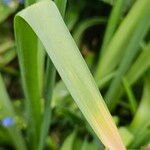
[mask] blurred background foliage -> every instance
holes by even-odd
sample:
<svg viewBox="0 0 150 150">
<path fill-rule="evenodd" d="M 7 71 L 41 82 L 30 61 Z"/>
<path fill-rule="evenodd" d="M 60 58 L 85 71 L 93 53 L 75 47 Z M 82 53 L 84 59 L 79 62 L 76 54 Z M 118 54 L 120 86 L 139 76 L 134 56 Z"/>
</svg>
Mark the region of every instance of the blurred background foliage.
<svg viewBox="0 0 150 150">
<path fill-rule="evenodd" d="M 150 149 L 149 143 L 150 141 L 150 78 L 149 70 L 150 62 L 150 56 L 149 31 L 147 31 L 144 40 L 140 41 L 140 46 L 136 54 L 125 75 L 121 76 L 121 94 L 118 98 L 119 102 L 112 112 L 115 121 L 118 126 L 124 142 L 127 147 L 135 147 L 135 149 Z M 94 150 L 103 149 L 103 146 L 87 123 L 76 105 L 69 94 L 64 84 L 58 74 L 56 81 L 52 102 L 52 114 L 51 125 L 49 131 L 49 135 L 46 142 L 46 149 L 57 150 Z M 95 74 L 99 60 L 100 49 L 102 45 L 107 24 L 110 17 L 109 17 L 117 0 L 68 0 L 66 15 L 64 20 L 68 27 L 92 73 Z M 20 73 L 16 51 L 16 48 L 14 40 L 13 21 L 14 15 L 19 11 L 24 8 L 24 0 L 0 0 L 0 71 L 3 76 L 7 90 L 11 99 L 14 108 L 17 115 L 16 117 L 18 128 L 21 128 L 23 133 L 26 129 L 26 115 L 24 111 L 24 97 L 21 84 Z M 10 138 L 1 121 L 0 130 L 0 150 L 9 150 L 13 149 L 12 142 L 10 142 Z M 115 32 L 120 24 L 134 4 L 136 0 L 126 0 L 121 8 L 116 26 L 113 32 Z M 104 83 L 100 83 L 101 94 L 107 98 L 107 92 L 110 86 L 112 78 L 114 78 L 114 71 L 112 71 L 110 75 L 105 78 Z M 0 118 L 2 121 L 3 115 L 0 102 Z M 134 82 L 130 81 L 132 76 L 135 80 Z M 119 67 L 119 63 L 115 70 L 116 72 Z M 2 94 L 1 90 L 0 94 Z"/>
</svg>

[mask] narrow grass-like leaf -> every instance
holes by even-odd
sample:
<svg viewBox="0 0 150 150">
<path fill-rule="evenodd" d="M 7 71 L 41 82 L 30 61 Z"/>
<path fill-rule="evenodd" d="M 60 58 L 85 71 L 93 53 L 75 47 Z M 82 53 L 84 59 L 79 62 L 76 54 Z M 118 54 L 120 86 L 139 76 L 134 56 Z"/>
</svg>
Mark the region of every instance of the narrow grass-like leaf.
<svg viewBox="0 0 150 150">
<path fill-rule="evenodd" d="M 143 50 L 139 56 L 136 60 L 131 67 L 131 69 L 127 72 L 126 77 L 126 78 L 128 81 L 130 85 L 134 84 L 144 73 L 150 66 L 150 43 L 146 45 Z"/>
<path fill-rule="evenodd" d="M 106 75 L 115 69 L 115 67 L 119 64 L 123 57 L 126 49 L 128 45 L 132 45 L 130 44 L 133 43 L 132 37 L 135 36 L 136 32 L 138 33 L 138 29 L 141 24 L 147 20 L 148 23 L 149 19 L 149 13 L 150 13 L 149 9 L 150 1 L 146 0 L 137 0 L 134 5 L 128 14 L 123 21 L 114 35 L 112 39 L 107 47 L 106 53 L 101 58 L 98 64 L 98 67 L 96 72 L 95 75 L 96 82 L 98 82 Z M 144 30 L 144 26 L 148 24 L 143 24 L 143 28 Z M 137 45 L 137 43 L 134 44 Z"/>
<path fill-rule="evenodd" d="M 137 107 L 137 103 L 131 88 L 127 80 L 125 79 L 127 78 L 123 78 L 123 83 L 126 93 L 127 93 L 130 105 L 129 104 L 132 114 L 134 115 L 136 111 Z"/>
<path fill-rule="evenodd" d="M 28 131 L 29 145 L 32 150 L 37 149 L 37 147 L 41 125 L 41 101 L 40 89 L 39 82 L 38 60 L 38 52 L 37 54 L 38 46 L 38 40 L 35 35 L 28 36 L 29 32 L 33 33 L 27 28 L 22 33 L 24 37 L 22 43 L 27 43 L 28 47 L 24 46 L 26 47 L 22 52 L 20 47 L 18 50 L 18 54 L 20 59 L 21 72 L 23 80 L 22 79 L 23 83 L 24 92 L 26 96 L 26 102 L 27 108 L 26 113 L 27 111 L 28 128 L 27 133 Z M 18 30 L 20 27 L 23 25 L 19 25 Z"/>
<path fill-rule="evenodd" d="M 81 150 L 81 146 L 83 142 L 82 139 L 77 137 L 74 142 L 73 149 L 71 150 Z"/>
<path fill-rule="evenodd" d="M 131 86 L 140 78 L 141 78 L 142 75 L 149 69 L 150 65 L 150 58 L 149 60 L 150 52 L 150 46 L 148 43 L 144 48 L 140 55 L 138 57 L 132 65 L 128 72 L 124 75 L 129 84 L 129 86 Z M 118 92 L 117 97 L 119 98 L 124 92 L 123 88 L 121 86 L 118 90 Z"/>
<path fill-rule="evenodd" d="M 9 126 L 4 127 L 8 132 L 10 138 L 12 142 L 13 143 L 16 150 L 27 150 L 25 144 L 25 143 L 22 136 L 20 131 L 17 126 L 16 123 L 15 116 L 16 118 L 15 113 L 13 107 L 10 101 L 9 97 L 5 88 L 5 86 L 3 80 L 1 76 L 1 73 L 0 76 L 0 93 L 1 91 L 0 98 L 0 119 L 1 121 L 6 118 L 9 117 L 10 117 L 14 120 L 14 124 L 10 124 Z"/>
<path fill-rule="evenodd" d="M 25 5 L 26 7 L 35 3 L 37 0 L 25 0 Z"/>
<path fill-rule="evenodd" d="M 39 139 L 43 137 L 40 135 L 41 131 L 42 114 L 41 105 L 41 100 L 43 84 L 43 78 L 44 64 L 44 60 L 45 56 L 42 43 L 37 39 L 33 39 L 33 41 L 31 36 L 28 40 L 34 42 L 29 44 L 31 44 L 31 46 L 30 46 L 33 51 L 39 51 L 33 59 L 32 54 L 30 56 L 27 52 L 25 55 L 27 55 L 29 59 L 28 60 L 29 62 L 26 70 L 25 73 L 22 73 L 22 76 L 24 76 L 24 80 L 23 80 L 25 95 L 27 100 L 26 101 L 27 123 L 28 122 L 27 134 L 28 136 L 28 144 L 31 150 L 32 149 L 37 149 L 37 148 L 39 144 Z M 39 0 L 25 0 L 25 7 L 37 2 Z M 32 59 L 35 60 L 33 65 L 32 60 Z"/>
<path fill-rule="evenodd" d="M 149 130 L 150 122 L 150 117 L 149 113 L 150 103 L 150 72 L 148 72 L 148 74 L 146 76 L 145 80 L 143 97 L 142 97 L 139 107 L 135 116 L 129 128 L 132 133 L 133 133 L 135 138 L 134 139 L 134 140 L 130 146 L 133 148 L 138 148 L 140 144 L 144 144 L 143 141 L 147 139 L 150 139 L 150 128 Z"/>
<path fill-rule="evenodd" d="M 117 72 L 118 71 L 115 71 L 111 73 L 106 76 L 99 82 L 98 81 L 98 85 L 99 89 L 103 88 L 108 82 L 116 76 Z"/>
<path fill-rule="evenodd" d="M 72 30 L 77 22 L 78 18 L 79 20 L 80 12 L 80 8 L 78 4 L 79 4 L 78 1 L 74 1 L 70 0 L 69 2 L 68 0 L 68 5 L 65 17 L 65 22 L 70 32 Z"/>
<path fill-rule="evenodd" d="M 89 140 L 85 140 L 83 144 L 82 145 L 82 146 L 81 150 L 97 150 L 96 143 L 95 145 L 94 141 L 90 142 L 87 141 Z"/>
<path fill-rule="evenodd" d="M 2 55 L 0 53 L 0 67 L 4 66 L 10 62 L 14 57 L 15 59 L 16 53 L 16 52 L 13 48 L 9 50 Z"/>
<path fill-rule="evenodd" d="M 114 1 L 112 0 L 102 0 L 103 2 L 113 5 L 114 3 Z"/>
<path fill-rule="evenodd" d="M 67 4 L 67 0 L 54 0 L 54 1 L 60 12 L 63 18 L 65 17 L 65 13 Z"/>
<path fill-rule="evenodd" d="M 37 67 L 38 65 L 37 69 L 38 67 L 37 73 L 38 71 L 38 79 L 37 83 L 39 84 L 39 92 L 41 93 L 39 93 L 42 98 L 44 83 L 44 76 L 45 62 L 45 56 L 46 54 L 43 46 L 41 42 L 39 40 L 37 41 L 37 45 L 38 51 L 37 58 L 38 62 L 37 60 Z"/>
<path fill-rule="evenodd" d="M 62 19 L 60 14 L 54 3 L 51 1 L 44 1 L 35 4 L 19 13 L 15 18 L 15 30 L 18 49 L 19 58 L 24 82 L 24 85 L 30 81 L 25 80 L 28 70 L 28 64 L 30 67 L 30 59 L 28 54 L 30 54 L 30 58 L 32 55 L 32 63 L 37 60 L 36 56 L 37 52 L 32 44 L 37 41 L 37 35 L 40 40 L 44 46 L 48 54 L 55 66 L 60 75 L 74 99 L 82 112 L 92 127 L 95 132 L 102 141 L 106 147 L 107 147 L 111 150 L 119 149 L 123 150 L 125 149 L 118 132 L 116 127 L 106 106 L 102 98 L 91 74 L 75 43 Z M 29 87 L 32 92 L 33 90 L 33 84 L 32 87 Z M 28 36 L 24 36 L 25 32 Z M 31 45 L 31 38 L 33 40 Z M 28 45 L 28 48 L 25 46 Z M 33 98 L 35 98 L 32 94 Z M 36 73 L 35 76 L 36 79 Z"/>
<path fill-rule="evenodd" d="M 131 144 L 131 143 L 134 139 L 134 137 L 132 133 L 125 127 L 120 127 L 119 130 L 119 132 L 122 138 L 123 138 L 123 141 L 126 147 L 127 146 L 130 144 Z"/>
<path fill-rule="evenodd" d="M 46 83 L 45 84 L 45 88 L 44 95 L 45 103 L 44 107 L 43 120 L 41 127 L 41 131 L 40 136 L 38 149 L 41 150 L 43 149 L 45 143 L 46 137 L 47 136 L 50 123 L 51 115 L 51 106 L 50 104 L 52 96 L 54 84 L 55 82 L 56 69 L 55 69 L 53 64 L 50 59 L 48 59 L 47 66 L 48 69 L 47 69 L 45 82 L 48 82 Z"/>
<path fill-rule="evenodd" d="M 1 45 L 0 43 L 0 55 L 5 52 L 9 49 L 13 47 L 14 47 L 14 42 L 11 40 L 7 40 L 7 41 L 2 43 Z"/>
<path fill-rule="evenodd" d="M 106 21 L 106 18 L 102 18 L 97 17 L 89 19 L 83 21 L 78 25 L 73 33 L 73 37 L 77 45 L 79 46 L 80 43 L 83 35 L 84 31 L 90 27 L 96 25 L 103 23 L 107 22 Z"/>
<path fill-rule="evenodd" d="M 11 2 L 6 3 L 8 2 L 4 3 L 6 2 L 1 0 L 0 3 L 0 24 L 8 18 L 9 16 L 10 15 L 15 12 L 18 7 L 18 3 L 17 2 L 10 6 L 10 4 Z"/>
<path fill-rule="evenodd" d="M 148 18 L 149 18 L 150 12 L 148 7 L 146 5 L 144 10 L 143 17 L 140 21 L 137 28 L 136 29 L 133 33 L 131 40 L 130 38 L 130 43 L 126 46 L 125 53 L 120 65 L 119 66 L 118 71 L 117 69 L 117 74 L 115 78 L 112 82 L 106 95 L 107 104 L 112 111 L 116 106 L 118 102 L 119 98 L 118 91 L 120 89 L 121 85 L 122 78 L 130 67 L 132 62 L 136 55 L 139 49 L 140 45 L 140 43 L 144 37 L 147 32 L 149 28 L 150 22 Z"/>
<path fill-rule="evenodd" d="M 108 45 L 118 25 L 121 19 L 122 14 L 123 10 L 122 7 L 123 9 L 124 0 L 117 0 L 114 5 L 111 13 L 110 16 L 109 21 L 108 19 L 108 24 L 106 30 L 103 42 L 101 49 L 101 53 L 100 51 L 101 57 L 103 52 L 104 53 L 106 48 Z"/>
<path fill-rule="evenodd" d="M 60 150 L 73 150 L 73 146 L 76 136 L 76 131 L 75 131 L 71 133 L 65 140 Z"/>
</svg>

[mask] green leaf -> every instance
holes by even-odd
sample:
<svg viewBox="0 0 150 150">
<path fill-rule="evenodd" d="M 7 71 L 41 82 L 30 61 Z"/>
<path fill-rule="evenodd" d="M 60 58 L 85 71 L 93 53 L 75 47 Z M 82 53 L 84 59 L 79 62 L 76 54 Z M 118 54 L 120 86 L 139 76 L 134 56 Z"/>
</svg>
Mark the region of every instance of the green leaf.
<svg viewBox="0 0 150 150">
<path fill-rule="evenodd" d="M 125 127 L 120 127 L 119 130 L 121 136 L 126 147 L 127 146 L 134 140 L 134 137 L 132 133 Z"/>
<path fill-rule="evenodd" d="M 113 5 L 116 0 L 115 1 L 113 0 L 102 0 L 103 2 Z"/>
<path fill-rule="evenodd" d="M 126 76 L 124 77 L 128 82 L 128 86 L 133 86 L 131 85 L 135 84 L 136 81 L 140 79 L 149 68 L 150 66 L 150 58 L 149 60 L 150 52 L 150 45 L 148 44 L 145 46 L 144 47 L 142 51 L 139 55 L 135 61 L 131 66 L 127 73 L 123 76 Z M 121 96 L 124 92 L 124 90 L 122 86 L 118 89 L 118 94 L 117 96 L 118 98 L 121 97 Z"/>
<path fill-rule="evenodd" d="M 41 97 L 39 80 L 38 61 L 38 55 L 37 51 L 38 47 L 38 41 L 35 34 L 33 35 L 31 30 L 28 28 L 24 29 L 26 30 L 21 31 L 22 33 L 22 35 L 26 35 L 22 40 L 23 45 L 28 43 L 28 49 L 30 49 L 29 51 L 26 49 L 27 47 L 21 51 L 22 47 L 18 48 L 18 53 L 20 61 L 21 71 L 23 80 L 23 86 L 26 99 L 27 111 L 26 109 L 28 124 L 28 135 L 31 149 L 37 149 L 37 146 L 40 132 L 41 126 L 41 114 L 42 116 L 41 107 Z M 25 24 L 23 22 L 19 22 L 22 23 L 18 29 L 17 27 L 17 31 L 22 26 Z M 28 37 L 28 36 L 31 32 L 31 36 Z"/>
<path fill-rule="evenodd" d="M 148 139 L 150 139 L 150 128 L 149 130 L 150 122 L 150 117 L 149 113 L 150 103 L 150 73 L 148 70 L 148 73 L 146 75 L 144 85 L 144 90 L 142 98 L 137 111 L 132 121 L 130 126 L 129 127 L 130 131 L 134 134 L 134 138 L 135 137 L 133 142 L 132 142 L 130 146 L 134 148 L 136 148 L 140 146 L 141 144 L 145 144 L 143 142 Z"/>
<path fill-rule="evenodd" d="M 48 54 L 68 89 L 74 99 L 82 112 L 92 127 L 95 132 L 105 145 L 107 147 L 111 149 L 125 149 L 123 145 L 116 127 L 106 106 L 102 98 L 91 74 L 73 39 L 70 34 L 55 4 L 51 1 L 44 1 L 35 4 L 19 13 L 15 18 L 15 30 L 16 38 L 18 49 L 19 59 L 23 78 L 24 88 L 28 97 L 33 102 L 32 105 L 35 112 L 35 117 L 37 124 L 40 120 L 37 115 L 40 113 L 39 107 L 37 104 L 38 95 L 34 95 L 38 89 L 37 83 L 31 82 L 34 84 L 30 85 L 31 80 L 38 81 L 34 79 L 37 78 L 37 74 L 34 73 L 34 78 L 28 78 L 28 73 L 31 74 L 31 70 L 35 70 L 36 66 L 37 57 L 37 50 L 35 44 L 37 40 L 37 35 L 40 40 L 44 46 Z M 25 46 L 28 45 L 28 48 Z M 29 95 L 27 94 L 32 93 Z"/>
<path fill-rule="evenodd" d="M 53 91 L 54 89 L 53 96 L 51 104 L 52 108 L 56 107 L 58 105 L 59 101 L 64 100 L 64 98 L 66 98 L 69 94 L 69 92 L 66 87 L 63 81 L 61 79 L 60 81 L 56 83 L 54 88 Z"/>
<path fill-rule="evenodd" d="M 129 82 L 125 79 L 127 78 L 123 78 L 123 84 L 126 92 L 129 100 L 129 105 L 130 103 L 129 107 L 130 105 L 130 109 L 133 115 L 135 114 L 137 107 L 137 103 L 133 93 L 130 84 L 129 86 Z"/>
<path fill-rule="evenodd" d="M 63 81 L 61 79 L 60 81 L 56 83 L 53 94 L 52 103 L 53 104 L 51 104 L 53 108 L 60 102 L 58 101 L 63 101 L 69 94 L 69 92 L 66 87 Z M 112 72 L 112 73 L 108 75 L 101 80 L 98 85 L 99 89 L 103 88 L 111 79 L 115 77 L 116 73 L 117 72 Z"/>
<path fill-rule="evenodd" d="M 54 84 L 55 82 L 56 70 L 53 65 L 52 62 L 48 62 L 48 67 L 47 65 L 48 69 L 47 69 L 48 71 L 46 73 L 46 80 L 44 80 L 48 83 L 45 84 L 45 90 L 44 95 L 45 103 L 44 108 L 43 119 L 42 117 L 43 121 L 41 127 L 40 140 L 38 149 L 41 150 L 43 149 L 45 143 L 46 137 L 48 133 L 50 123 L 51 115 L 51 109 L 50 105 L 52 97 Z"/>
<path fill-rule="evenodd" d="M 13 46 L 12 49 L 9 50 L 2 55 L 0 55 L 0 68 L 6 65 L 16 57 L 16 52 Z"/>
<path fill-rule="evenodd" d="M 73 146 L 76 136 L 76 132 L 75 131 L 71 133 L 65 140 L 60 150 L 73 150 Z"/>
<path fill-rule="evenodd" d="M 73 37 L 77 45 L 79 46 L 82 39 L 83 34 L 85 30 L 92 26 L 104 23 L 106 22 L 106 18 L 102 18 L 96 17 L 94 18 L 88 19 L 81 22 L 80 23 L 76 28 L 74 32 L 73 33 Z"/>
<path fill-rule="evenodd" d="M 68 1 L 68 5 L 65 17 L 65 22 L 69 30 L 71 31 L 74 27 L 77 22 L 78 18 L 79 20 L 80 12 L 82 10 L 80 10 L 81 5 L 82 4 L 78 5 L 78 1 L 70 0 Z"/>
<path fill-rule="evenodd" d="M 143 32 L 147 27 L 149 23 L 149 17 L 150 13 L 149 9 L 150 1 L 146 0 L 138 0 L 138 2 L 137 0 L 128 14 L 125 18 L 120 25 L 118 29 L 115 33 L 112 39 L 107 47 L 106 51 L 101 58 L 98 64 L 98 67 L 96 72 L 95 77 L 97 83 L 101 81 L 100 80 L 112 71 L 117 67 L 124 56 L 125 52 L 131 47 L 131 44 L 134 49 L 134 44 L 135 46 L 135 47 L 140 43 L 132 39 L 134 38 L 135 39 L 137 34 L 139 36 L 142 29 L 142 25 L 143 27 Z M 140 37 L 137 36 L 139 39 Z M 139 30 L 140 27 L 140 32 Z"/>
<path fill-rule="evenodd" d="M 107 27 L 105 33 L 104 39 L 102 45 L 100 54 L 102 55 L 102 53 L 104 53 L 107 48 L 106 48 L 110 41 L 119 23 L 121 19 L 122 14 L 122 10 L 124 2 L 124 0 L 116 0 L 116 1 L 113 7 L 112 11 L 110 15 L 110 18 L 109 18 Z"/>
<path fill-rule="evenodd" d="M 83 142 L 82 139 L 78 138 L 76 138 L 74 142 L 73 149 L 71 150 L 81 150 L 81 146 Z"/>
<path fill-rule="evenodd" d="M 86 139 L 82 145 L 82 146 L 81 150 L 97 150 L 96 144 L 92 141 L 93 142 L 88 142 Z"/>
<path fill-rule="evenodd" d="M 37 2 L 37 0 L 25 0 L 25 5 L 26 7 L 33 4 Z"/>
<path fill-rule="evenodd" d="M 148 20 L 150 13 L 149 8 L 147 6 L 150 2 L 148 1 L 146 1 L 143 6 L 144 6 L 145 9 L 143 10 L 146 12 L 142 12 L 143 14 L 142 18 L 141 19 L 138 24 L 137 28 L 136 29 L 132 34 L 133 34 L 131 39 L 130 40 L 130 41 L 126 47 L 124 55 L 120 64 L 117 70 L 117 74 L 112 82 L 106 95 L 107 104 L 111 110 L 114 110 L 117 105 L 119 101 L 119 97 L 118 90 L 120 89 L 121 85 L 122 78 L 128 70 L 130 67 L 134 59 L 138 52 L 140 46 L 140 42 L 142 41 L 148 30 L 150 25 L 150 21 Z M 142 2 L 144 2 L 143 0 Z M 140 0 L 139 1 L 140 3 Z"/>
<path fill-rule="evenodd" d="M 1 23 L 6 20 L 9 16 L 10 15 L 15 12 L 18 7 L 18 2 L 12 1 L 10 1 L 8 5 L 4 5 L 1 0 L 0 3 L 0 23 Z"/>
<path fill-rule="evenodd" d="M 129 84 L 133 85 L 148 69 L 150 66 L 150 43 L 148 44 L 144 47 L 142 51 L 138 57 L 132 65 L 130 69 L 125 76 L 129 83 Z"/>
<path fill-rule="evenodd" d="M 67 4 L 67 0 L 54 0 L 54 1 L 60 12 L 63 18 L 65 17 L 66 8 Z"/>
<path fill-rule="evenodd" d="M 1 73 L 0 76 L 0 92 L 1 90 L 0 99 L 0 120 L 2 120 L 6 118 L 7 117 L 11 117 L 15 122 L 15 124 L 12 125 L 8 127 L 3 127 L 7 130 L 9 137 L 11 140 L 13 144 L 16 149 L 17 150 L 27 150 L 25 144 L 25 143 L 21 134 L 20 130 L 18 128 L 17 123 L 16 125 L 16 121 L 15 117 L 16 118 L 14 110 L 9 98 L 9 97 L 5 88 L 5 86 L 3 80 L 1 76 Z"/>
<path fill-rule="evenodd" d="M 49 57 L 47 59 L 46 73 L 45 84 L 44 91 L 45 107 L 44 105 L 43 121 L 41 127 L 40 141 L 39 146 L 39 150 L 42 150 L 44 146 L 44 141 L 45 143 L 46 136 L 48 133 L 49 128 L 50 124 L 51 114 L 51 107 L 50 105 L 52 97 L 54 85 L 55 84 L 56 70 L 54 66 Z M 63 17 L 64 19 L 66 9 L 67 1 L 67 0 L 63 1 L 65 0 L 55 0 L 55 2 L 57 6 Z M 41 63 L 40 59 L 39 61 L 38 60 L 39 64 Z M 44 49 L 43 47 L 42 52 Z M 44 59 L 43 56 L 42 58 Z M 42 62 L 44 62 L 43 60 Z M 42 68 L 44 68 L 43 66 Z"/>
<path fill-rule="evenodd" d="M 13 47 L 14 47 L 14 41 L 10 40 L 7 40 L 1 44 L 0 45 L 0 55 L 7 51 L 9 49 Z"/>
</svg>

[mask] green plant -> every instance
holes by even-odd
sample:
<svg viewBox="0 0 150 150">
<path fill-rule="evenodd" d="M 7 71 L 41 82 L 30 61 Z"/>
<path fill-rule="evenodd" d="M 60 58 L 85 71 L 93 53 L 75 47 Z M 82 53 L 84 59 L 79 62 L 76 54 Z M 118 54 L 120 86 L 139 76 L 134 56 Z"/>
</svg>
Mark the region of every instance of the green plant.
<svg viewBox="0 0 150 150">
<path fill-rule="evenodd" d="M 16 16 L 15 21 L 15 25 L 16 37 L 18 48 L 18 52 L 20 61 L 20 65 L 22 69 L 22 73 L 25 92 L 27 97 L 30 108 L 30 117 L 33 116 L 35 125 L 36 132 L 37 132 L 34 136 L 34 138 L 39 136 L 38 131 L 40 128 L 40 118 L 41 114 L 40 107 L 40 94 L 37 83 L 39 83 L 38 77 L 37 66 L 37 52 L 36 43 L 37 39 L 36 35 L 37 35 L 45 48 L 46 51 L 53 62 L 59 73 L 66 85 L 71 94 L 84 115 L 98 136 L 108 148 L 113 149 L 124 149 L 121 140 L 114 124 L 102 99 L 94 82 L 94 81 L 75 44 L 63 22 L 57 10 L 55 5 L 51 2 L 46 1 L 34 5 L 28 8 L 21 13 Z M 36 18 L 37 13 L 42 11 L 44 10 L 38 20 Z M 31 43 L 28 46 L 28 50 L 26 47 L 27 43 Z M 24 36 L 23 32 L 29 36 Z M 66 58 L 70 58 L 70 59 L 65 61 Z M 113 136 L 114 141 L 111 140 Z M 32 39 L 33 43 L 30 42 Z M 55 28 L 57 24 L 57 29 Z M 109 124 L 106 122 L 109 121 Z M 92 107 L 94 108 L 92 111 Z"/>
<path fill-rule="evenodd" d="M 102 150 L 106 148 L 114 150 L 132 149 L 149 148 L 150 136 L 149 107 L 150 109 L 149 96 L 149 80 L 150 58 L 149 30 L 150 24 L 149 17 L 150 13 L 149 8 L 150 4 L 150 0 L 129 0 L 125 1 L 121 0 L 112 1 L 110 0 L 94 1 L 86 0 L 81 1 L 65 0 L 45 0 L 36 3 L 36 0 L 25 0 L 25 9 L 16 14 L 14 21 L 15 43 L 13 38 L 9 38 L 10 32 L 7 25 L 8 17 L 16 11 L 21 8 L 18 1 L 12 0 L 14 5 L 8 1 L 0 2 L 0 11 L 5 12 L 0 14 L 0 26 L 4 31 L 0 30 L 2 37 L 0 40 L 0 90 L 2 94 L 0 94 L 0 148 L 8 149 L 12 147 L 17 150 L 36 149 L 40 150 L 44 149 L 59 150 Z M 23 87 L 25 97 L 22 96 L 22 92 L 20 91 L 21 96 L 17 99 L 12 96 L 10 86 L 13 80 L 19 79 L 19 71 L 12 63 L 16 57 L 16 54 L 18 54 Z M 110 18 L 107 18 L 108 14 L 103 13 L 104 9 L 108 13 L 111 6 Z M 99 49 L 99 44 L 102 46 L 98 54 L 95 50 Z M 102 32 L 104 27 L 106 27 L 105 33 Z M 2 73 L 4 77 L 4 82 L 1 76 Z M 9 99 L 6 86 L 10 95 Z M 114 115 L 110 116 L 109 110 Z M 95 12 L 90 13 L 90 9 Z M 104 37 L 100 41 L 99 37 Z M 101 14 L 97 13 L 99 9 Z"/>
</svg>

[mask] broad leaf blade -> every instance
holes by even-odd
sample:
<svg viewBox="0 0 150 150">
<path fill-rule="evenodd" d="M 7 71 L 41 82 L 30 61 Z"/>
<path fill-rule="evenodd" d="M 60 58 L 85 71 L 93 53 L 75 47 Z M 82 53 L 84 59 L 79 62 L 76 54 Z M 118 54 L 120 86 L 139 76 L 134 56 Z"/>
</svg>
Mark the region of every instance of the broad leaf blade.
<svg viewBox="0 0 150 150">
<path fill-rule="evenodd" d="M 44 93 L 45 105 L 44 109 L 42 125 L 41 126 L 41 130 L 39 146 L 39 150 L 42 150 L 43 149 L 45 140 L 48 133 L 49 128 L 50 124 L 51 114 L 51 101 L 53 93 L 53 90 L 55 82 L 56 74 L 56 70 L 52 62 L 48 56 L 47 58 L 46 75 L 45 82 Z M 63 18 L 64 18 L 66 9 L 67 1 L 67 0 L 63 1 L 65 0 L 55 0 L 55 2 Z M 40 63 L 40 59 L 38 62 Z"/>
<path fill-rule="evenodd" d="M 45 2 L 40 2 L 31 6 L 26 9 L 18 14 L 15 19 L 15 27 L 16 37 L 18 48 L 20 62 L 22 69 L 22 71 L 26 72 L 26 68 L 28 64 L 28 56 L 23 54 L 29 53 L 35 56 L 37 52 L 35 51 L 31 53 L 30 44 L 31 40 L 30 42 L 23 34 L 25 31 L 29 38 L 30 37 L 34 38 L 36 42 L 36 38 L 35 33 L 43 44 L 48 54 L 67 87 L 82 112 L 100 139 L 101 139 L 105 146 L 113 150 L 118 149 L 125 149 L 123 145 L 116 127 L 106 106 L 101 96 L 93 78 L 88 68 L 75 43 L 62 19 L 60 14 L 54 3 L 51 1 L 43 1 Z M 23 74 L 24 84 L 28 82 Z M 32 59 L 32 64 L 36 59 L 37 58 Z M 28 45 L 28 48 L 25 46 Z"/>
</svg>

